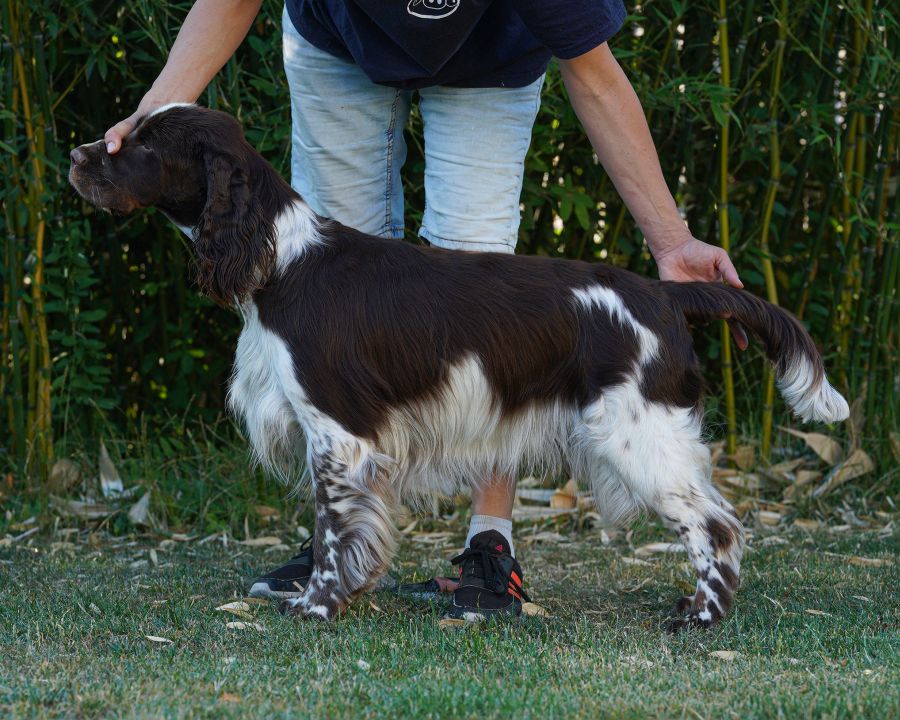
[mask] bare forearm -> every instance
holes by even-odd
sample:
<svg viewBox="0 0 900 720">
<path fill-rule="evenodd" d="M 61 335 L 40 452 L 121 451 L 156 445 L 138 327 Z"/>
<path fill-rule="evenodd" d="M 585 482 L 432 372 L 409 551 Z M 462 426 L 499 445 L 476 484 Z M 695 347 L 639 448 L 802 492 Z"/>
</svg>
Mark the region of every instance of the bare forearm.
<svg viewBox="0 0 900 720">
<path fill-rule="evenodd" d="M 186 17 L 171 50 L 165 66 L 147 94 L 146 100 L 158 104 L 173 102 L 192 102 L 197 99 L 215 75 L 234 53 L 245 37 L 262 4 L 262 0 L 197 0 Z"/>
<path fill-rule="evenodd" d="M 605 44 L 578 58 L 560 62 L 561 72 L 573 106 L 601 162 L 645 236 L 652 252 L 657 259 L 672 246 L 682 243 L 691 236 L 666 185 L 642 107 L 629 81 Z"/>
</svg>

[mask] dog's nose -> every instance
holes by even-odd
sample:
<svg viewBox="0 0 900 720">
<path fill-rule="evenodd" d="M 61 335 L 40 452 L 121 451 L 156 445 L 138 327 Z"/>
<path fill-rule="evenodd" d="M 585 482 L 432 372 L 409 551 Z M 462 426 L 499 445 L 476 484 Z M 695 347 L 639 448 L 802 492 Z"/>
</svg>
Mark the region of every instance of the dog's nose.
<svg viewBox="0 0 900 720">
<path fill-rule="evenodd" d="M 72 162 L 76 165 L 84 165 L 88 160 L 87 154 L 79 147 L 75 147 L 70 153 L 70 157 Z"/>
</svg>

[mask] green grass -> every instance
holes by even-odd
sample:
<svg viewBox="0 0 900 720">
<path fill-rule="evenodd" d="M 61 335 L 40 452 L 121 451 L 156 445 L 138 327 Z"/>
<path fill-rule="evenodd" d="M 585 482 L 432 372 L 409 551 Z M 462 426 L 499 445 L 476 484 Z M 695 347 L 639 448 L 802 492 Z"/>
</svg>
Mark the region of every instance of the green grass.
<svg viewBox="0 0 900 720">
<path fill-rule="evenodd" d="M 565 544 L 522 543 L 519 552 L 533 597 L 553 615 L 462 629 L 439 627 L 440 609 L 381 593 L 358 600 L 344 619 L 331 625 L 288 621 L 267 604 L 251 608 L 264 631 L 225 629 L 231 617 L 213 608 L 240 596 L 254 574 L 283 556 L 233 545 L 184 543 L 159 545 L 158 538 L 96 539 L 82 533 L 78 542 L 59 544 L 60 537 L 36 539 L 30 546 L 0 548 L 0 716 L 7 717 L 568 717 L 897 717 L 900 712 L 900 567 L 897 562 L 898 533 L 790 534 L 785 544 L 766 543 L 760 535 L 750 545 L 735 611 L 718 628 L 672 636 L 663 631 L 670 606 L 692 582 L 683 555 L 653 556 L 648 567 L 624 562 L 633 553 L 623 539 L 603 547 L 596 532 L 583 532 Z M 453 547 L 436 548 L 405 541 L 392 574 L 407 579 L 445 571 Z M 845 557 L 893 558 L 893 563 L 877 567 L 851 564 Z M 652 526 L 639 528 L 633 544 L 667 537 Z M 715 649 L 739 652 L 731 662 L 710 655 Z M 153 644 L 145 635 L 168 637 L 172 644 Z M 153 547 L 159 564 L 146 563 Z"/>
</svg>

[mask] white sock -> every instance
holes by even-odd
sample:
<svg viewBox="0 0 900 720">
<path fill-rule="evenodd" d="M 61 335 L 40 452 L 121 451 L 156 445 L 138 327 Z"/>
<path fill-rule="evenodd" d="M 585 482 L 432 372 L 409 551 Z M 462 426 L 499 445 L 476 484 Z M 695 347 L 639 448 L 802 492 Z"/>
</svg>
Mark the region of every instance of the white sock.
<svg viewBox="0 0 900 720">
<path fill-rule="evenodd" d="M 509 546 L 511 555 L 515 558 L 515 552 L 512 537 L 512 520 L 488 515 L 480 515 L 476 514 L 471 516 L 470 526 L 466 540 L 465 547 L 468 548 L 473 537 L 482 532 L 489 530 L 494 530 L 500 533 L 504 538 Z"/>
</svg>

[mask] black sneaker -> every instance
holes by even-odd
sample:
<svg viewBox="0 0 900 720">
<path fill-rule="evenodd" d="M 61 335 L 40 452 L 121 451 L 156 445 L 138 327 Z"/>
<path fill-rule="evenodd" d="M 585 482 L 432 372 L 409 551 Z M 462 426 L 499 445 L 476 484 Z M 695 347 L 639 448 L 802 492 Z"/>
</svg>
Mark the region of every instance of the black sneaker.
<svg viewBox="0 0 900 720">
<path fill-rule="evenodd" d="M 459 586 L 459 580 L 450 578 L 437 576 L 426 581 L 417 583 L 409 583 L 398 585 L 395 590 L 398 595 L 416 600 L 433 601 L 440 601 L 444 597 L 453 593 Z"/>
<path fill-rule="evenodd" d="M 312 536 L 300 546 L 300 552 L 283 565 L 257 578 L 253 583 L 248 596 L 257 598 L 280 599 L 296 598 L 300 597 L 309 581 L 312 572 L 313 564 Z"/>
<path fill-rule="evenodd" d="M 493 529 L 474 535 L 467 550 L 450 561 L 455 565 L 460 565 L 460 585 L 454 593 L 453 603 L 447 616 L 477 622 L 499 615 L 521 615 L 522 603 L 530 601 L 522 586 L 522 571 L 520 565 L 510 553 L 510 548 L 501 534 Z"/>
</svg>

